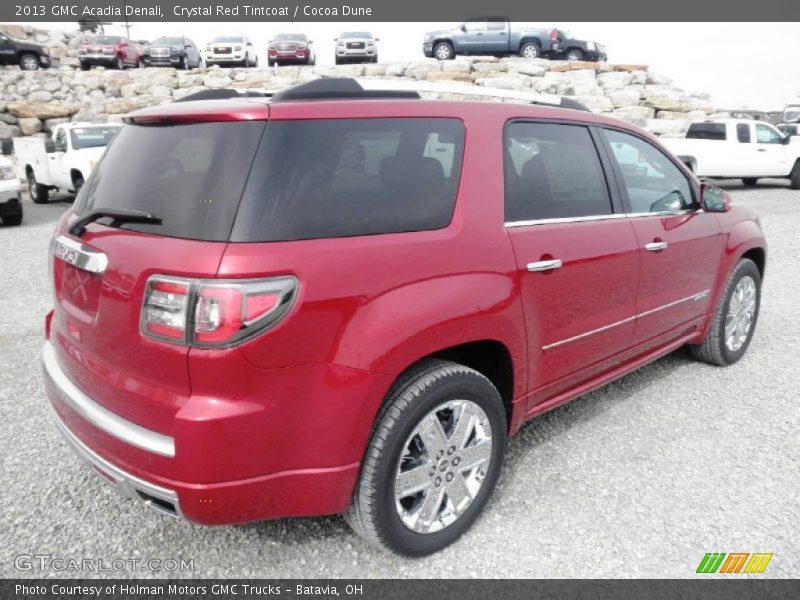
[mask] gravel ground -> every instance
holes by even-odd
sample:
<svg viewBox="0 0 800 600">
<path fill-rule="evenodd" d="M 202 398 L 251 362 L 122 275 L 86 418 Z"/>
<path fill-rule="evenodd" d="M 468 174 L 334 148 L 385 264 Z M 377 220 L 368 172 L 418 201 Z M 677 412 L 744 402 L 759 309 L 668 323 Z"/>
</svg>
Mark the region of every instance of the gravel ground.
<svg viewBox="0 0 800 600">
<path fill-rule="evenodd" d="M 731 182 L 735 203 L 756 207 L 771 245 L 759 328 L 745 358 L 734 367 L 723 369 L 695 363 L 681 350 L 589 395 L 527 424 L 512 442 L 501 482 L 483 517 L 460 542 L 433 557 L 413 561 L 383 554 L 354 536 L 340 517 L 283 520 L 243 526 L 206 528 L 170 519 L 118 497 L 82 464 L 60 438 L 49 414 L 38 371 L 44 316 L 51 304 L 46 262 L 47 245 L 55 221 L 68 204 L 57 201 L 43 207 L 26 201 L 23 227 L 0 229 L 3 264 L 0 274 L 0 441 L 2 456 L 0 576 L 69 576 L 77 573 L 15 569 L 13 558 L 21 554 L 44 554 L 67 558 L 171 558 L 193 560 L 194 570 L 171 576 L 315 577 L 690 577 L 706 551 L 775 553 L 766 575 L 773 577 L 800 577 L 800 376 L 796 359 L 800 346 L 800 323 L 797 318 L 800 287 L 800 192 L 789 190 L 783 181 L 747 189 Z M 136 572 L 140 576 L 165 576 L 166 572 Z"/>
</svg>

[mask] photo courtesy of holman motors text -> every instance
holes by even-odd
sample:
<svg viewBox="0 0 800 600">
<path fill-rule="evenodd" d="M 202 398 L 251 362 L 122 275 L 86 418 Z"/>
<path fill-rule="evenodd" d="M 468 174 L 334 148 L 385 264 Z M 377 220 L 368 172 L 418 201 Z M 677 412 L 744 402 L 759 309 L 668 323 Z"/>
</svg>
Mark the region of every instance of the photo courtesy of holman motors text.
<svg viewBox="0 0 800 600">
<path fill-rule="evenodd" d="M 757 8 L 707 2 L 532 4 L 516 0 L 442 2 L 354 0 L 336 4 L 310 1 L 44 0 L 0 4 L 0 446 L 2 450 L 0 597 L 169 599 L 274 596 L 301 598 L 475 597 L 800 598 L 800 478 L 798 270 L 800 211 L 800 7 L 766 0 Z"/>
</svg>

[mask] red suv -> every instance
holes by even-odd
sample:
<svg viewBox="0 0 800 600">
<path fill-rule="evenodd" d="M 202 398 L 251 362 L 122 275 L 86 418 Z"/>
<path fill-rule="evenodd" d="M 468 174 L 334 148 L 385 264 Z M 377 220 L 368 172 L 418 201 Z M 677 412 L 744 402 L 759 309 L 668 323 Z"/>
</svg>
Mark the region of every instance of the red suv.
<svg viewBox="0 0 800 600">
<path fill-rule="evenodd" d="M 735 363 L 748 348 L 758 315 L 766 245 L 758 219 L 750 209 L 731 206 L 726 193 L 701 183 L 653 137 L 630 125 L 584 111 L 532 104 L 425 101 L 403 92 L 366 92 L 353 80 L 318 80 L 266 98 L 247 97 L 174 103 L 132 113 L 55 231 L 53 243 L 55 310 L 47 315 L 43 357 L 45 382 L 58 426 L 80 455 L 123 493 L 162 511 L 203 524 L 231 524 L 279 517 L 343 513 L 364 538 L 404 555 L 431 554 L 457 539 L 479 515 L 497 482 L 508 438 L 526 421 L 687 344 L 697 358 L 719 365 Z"/>
<path fill-rule="evenodd" d="M 98 36 L 81 46 L 78 52 L 79 61 L 82 70 L 88 70 L 93 66 L 113 67 L 120 70 L 129 67 L 136 67 L 143 66 L 141 50 L 139 46 L 120 36 Z"/>
</svg>

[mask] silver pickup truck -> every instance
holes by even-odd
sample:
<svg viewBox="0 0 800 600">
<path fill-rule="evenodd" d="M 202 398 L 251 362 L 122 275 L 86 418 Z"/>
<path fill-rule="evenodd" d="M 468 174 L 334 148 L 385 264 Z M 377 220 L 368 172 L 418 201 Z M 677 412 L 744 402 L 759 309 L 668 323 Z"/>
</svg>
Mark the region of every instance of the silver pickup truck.
<svg viewBox="0 0 800 600">
<path fill-rule="evenodd" d="M 520 27 L 513 26 L 507 19 L 491 17 L 472 19 L 451 30 L 434 31 L 426 34 L 423 44 L 423 53 L 428 57 L 434 57 L 440 60 L 449 60 L 458 55 L 476 54 L 495 55 L 517 55 L 527 58 L 545 57 L 572 60 L 604 61 L 608 59 L 605 47 L 598 43 L 577 39 L 566 31 L 555 29 Z"/>
</svg>

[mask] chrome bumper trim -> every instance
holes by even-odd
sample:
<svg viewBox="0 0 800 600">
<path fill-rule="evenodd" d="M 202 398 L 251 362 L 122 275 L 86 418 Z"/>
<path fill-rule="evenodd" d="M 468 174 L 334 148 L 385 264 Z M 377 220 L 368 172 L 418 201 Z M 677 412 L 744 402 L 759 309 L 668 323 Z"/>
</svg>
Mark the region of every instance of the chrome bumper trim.
<svg viewBox="0 0 800 600">
<path fill-rule="evenodd" d="M 59 365 L 53 344 L 49 341 L 44 344 L 42 352 L 42 357 L 44 369 L 65 402 L 76 412 L 97 428 L 126 443 L 150 452 L 171 458 L 175 455 L 174 438 L 150 430 L 133 423 L 110 411 L 97 403 L 79 389 L 67 376 Z"/>
<path fill-rule="evenodd" d="M 56 411 L 51 407 L 54 420 L 60 432 L 81 459 L 98 472 L 116 491 L 126 497 L 143 503 L 148 506 L 175 518 L 183 518 L 176 492 L 150 483 L 132 475 L 112 464 L 98 455 L 76 437 L 61 419 Z M 172 506 L 174 511 L 168 509 L 164 504 L 160 504 L 152 499 L 157 500 Z"/>
</svg>

